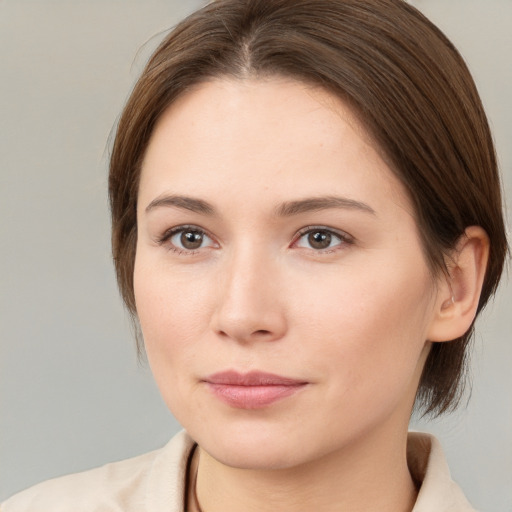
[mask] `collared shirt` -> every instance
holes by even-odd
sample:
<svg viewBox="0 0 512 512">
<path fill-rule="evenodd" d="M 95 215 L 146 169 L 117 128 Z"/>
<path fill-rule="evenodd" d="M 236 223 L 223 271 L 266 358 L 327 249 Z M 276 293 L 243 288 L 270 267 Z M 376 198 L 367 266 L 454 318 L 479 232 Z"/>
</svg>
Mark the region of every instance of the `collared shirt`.
<svg viewBox="0 0 512 512">
<path fill-rule="evenodd" d="M 164 448 L 137 457 L 106 465 L 99 468 L 46 481 L 11 497 L 0 506 L 0 512 L 184 512 L 185 485 L 188 461 L 195 442 L 184 432 L 180 432 Z M 422 483 L 413 512 L 475 512 L 451 477 L 440 443 L 430 434 L 411 432 L 408 437 L 407 459 L 410 471 L 415 481 Z"/>
</svg>

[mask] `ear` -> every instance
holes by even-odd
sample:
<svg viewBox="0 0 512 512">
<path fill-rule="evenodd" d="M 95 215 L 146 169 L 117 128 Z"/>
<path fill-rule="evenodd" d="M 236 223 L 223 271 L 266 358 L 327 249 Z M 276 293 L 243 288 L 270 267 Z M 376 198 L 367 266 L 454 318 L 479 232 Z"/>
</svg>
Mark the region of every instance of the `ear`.
<svg viewBox="0 0 512 512">
<path fill-rule="evenodd" d="M 484 229 L 478 226 L 471 226 L 466 229 L 447 261 L 448 274 L 440 275 L 434 314 L 428 333 L 428 340 L 435 342 L 451 341 L 464 335 L 470 327 L 475 317 L 481 292 L 489 255 L 489 238 Z"/>
</svg>

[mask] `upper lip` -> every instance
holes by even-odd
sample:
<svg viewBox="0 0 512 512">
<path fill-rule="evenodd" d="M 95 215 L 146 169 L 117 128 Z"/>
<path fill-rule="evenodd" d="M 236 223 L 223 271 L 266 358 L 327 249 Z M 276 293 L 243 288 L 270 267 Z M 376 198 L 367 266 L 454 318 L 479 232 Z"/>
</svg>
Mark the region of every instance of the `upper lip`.
<svg viewBox="0 0 512 512">
<path fill-rule="evenodd" d="M 245 373 L 241 373 L 234 370 L 229 370 L 212 374 L 205 379 L 206 382 L 213 384 L 239 386 L 295 386 L 303 384 L 306 384 L 306 381 L 295 379 L 261 371 L 252 371 Z"/>
</svg>

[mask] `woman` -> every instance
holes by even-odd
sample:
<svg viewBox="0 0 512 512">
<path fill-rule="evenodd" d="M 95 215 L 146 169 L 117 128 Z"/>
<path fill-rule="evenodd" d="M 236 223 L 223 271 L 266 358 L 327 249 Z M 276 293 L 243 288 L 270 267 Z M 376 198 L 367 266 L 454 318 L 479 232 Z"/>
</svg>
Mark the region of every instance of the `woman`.
<svg viewBox="0 0 512 512">
<path fill-rule="evenodd" d="M 436 440 L 426 435 L 406 433 L 412 406 L 439 415 L 457 404 L 473 321 L 498 285 L 506 250 L 499 183 L 492 141 L 478 95 L 464 63 L 445 37 L 414 9 L 399 0 L 292 0 L 258 1 L 225 0 L 212 3 L 179 25 L 156 51 L 133 92 L 120 121 L 111 159 L 110 189 L 114 257 L 123 299 L 140 323 L 148 359 L 165 401 L 186 430 L 161 451 L 39 486 L 7 501 L 1 510 L 228 510 L 472 510 L 450 478 Z"/>
</svg>

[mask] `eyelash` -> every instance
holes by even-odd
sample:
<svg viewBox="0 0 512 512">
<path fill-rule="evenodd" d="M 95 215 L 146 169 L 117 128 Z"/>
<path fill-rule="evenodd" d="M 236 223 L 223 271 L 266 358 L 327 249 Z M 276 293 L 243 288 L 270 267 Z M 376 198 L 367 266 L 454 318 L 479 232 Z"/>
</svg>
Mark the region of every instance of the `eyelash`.
<svg viewBox="0 0 512 512">
<path fill-rule="evenodd" d="M 314 251 L 315 254 L 330 254 L 343 248 L 343 246 L 354 244 L 354 238 L 350 235 L 344 232 L 323 226 L 306 226 L 300 230 L 292 242 L 292 246 L 296 245 L 300 239 L 309 234 L 317 232 L 327 234 L 336 237 L 340 243 L 334 246 L 319 250 L 311 248 L 305 248 Z"/>
<path fill-rule="evenodd" d="M 329 254 L 334 252 L 346 245 L 352 245 L 354 242 L 354 238 L 348 234 L 344 232 L 323 226 L 306 226 L 300 230 L 294 238 L 290 246 L 293 247 L 305 236 L 315 232 L 327 234 L 338 239 L 340 243 L 324 249 L 304 248 L 312 251 L 316 254 Z M 181 225 L 168 230 L 156 240 L 159 245 L 167 245 L 168 250 L 172 251 L 178 254 L 193 255 L 204 247 L 201 247 L 196 250 L 192 249 L 182 249 L 169 242 L 171 238 L 177 234 L 187 232 L 194 232 L 207 237 L 213 241 L 213 237 L 206 231 L 198 226 L 190 225 Z"/>
<path fill-rule="evenodd" d="M 191 225 L 181 225 L 170 229 L 164 232 L 162 236 L 157 239 L 157 243 L 160 245 L 167 245 L 167 249 L 178 254 L 193 255 L 197 253 L 200 248 L 196 250 L 190 249 L 183 249 L 174 245 L 170 241 L 174 235 L 188 231 L 198 233 L 203 236 L 205 236 L 213 240 L 213 238 L 208 232 L 201 228 L 197 226 Z"/>
</svg>

